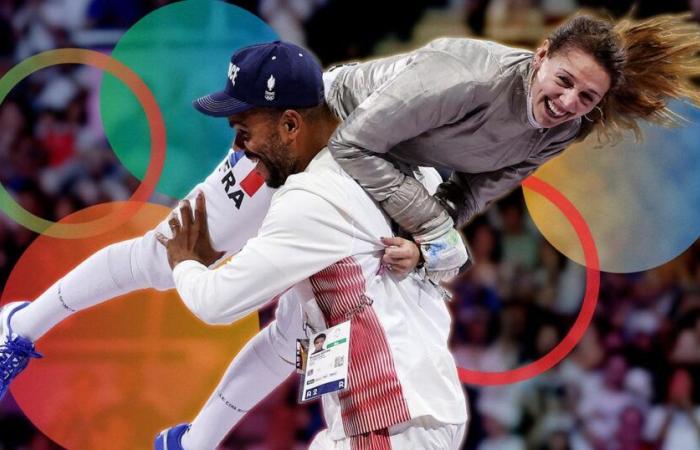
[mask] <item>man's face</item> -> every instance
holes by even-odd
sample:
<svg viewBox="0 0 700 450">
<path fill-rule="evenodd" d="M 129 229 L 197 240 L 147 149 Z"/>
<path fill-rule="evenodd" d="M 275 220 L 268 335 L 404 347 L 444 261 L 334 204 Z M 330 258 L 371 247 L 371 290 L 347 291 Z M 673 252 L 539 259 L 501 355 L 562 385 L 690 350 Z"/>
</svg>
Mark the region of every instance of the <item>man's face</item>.
<svg viewBox="0 0 700 450">
<path fill-rule="evenodd" d="M 277 188 L 284 184 L 288 176 L 297 172 L 296 155 L 289 145 L 284 143 L 280 134 L 279 121 L 272 115 L 267 112 L 253 109 L 237 115 L 229 116 L 229 125 L 236 130 L 236 136 L 233 144 L 234 150 L 244 150 L 247 157 L 257 164 L 255 170 L 264 178 L 267 185 L 273 188 Z"/>
<path fill-rule="evenodd" d="M 610 77 L 602 66 L 589 54 L 576 48 L 563 48 L 553 55 L 547 55 L 548 42 L 536 51 L 534 62 L 535 72 L 532 83 L 531 91 L 532 110 L 536 121 L 545 128 L 550 128 L 560 124 L 580 117 L 592 111 L 607 92 L 610 86 Z"/>
</svg>

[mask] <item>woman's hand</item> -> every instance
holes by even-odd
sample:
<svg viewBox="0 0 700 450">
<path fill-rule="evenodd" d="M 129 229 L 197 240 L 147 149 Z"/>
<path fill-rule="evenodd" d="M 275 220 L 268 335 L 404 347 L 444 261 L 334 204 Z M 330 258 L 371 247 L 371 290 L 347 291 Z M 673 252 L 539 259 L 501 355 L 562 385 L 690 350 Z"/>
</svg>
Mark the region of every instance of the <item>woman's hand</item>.
<svg viewBox="0 0 700 450">
<path fill-rule="evenodd" d="M 420 261 L 421 254 L 417 244 L 412 241 L 398 237 L 384 237 L 380 239 L 386 247 L 382 262 L 391 273 L 403 276 L 413 271 Z"/>
</svg>

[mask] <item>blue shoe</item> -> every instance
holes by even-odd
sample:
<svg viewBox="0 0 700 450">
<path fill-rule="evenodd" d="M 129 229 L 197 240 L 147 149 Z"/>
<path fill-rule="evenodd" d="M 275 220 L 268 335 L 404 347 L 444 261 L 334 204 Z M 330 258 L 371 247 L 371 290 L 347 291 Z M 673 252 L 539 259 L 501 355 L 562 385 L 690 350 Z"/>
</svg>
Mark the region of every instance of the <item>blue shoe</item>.
<svg viewBox="0 0 700 450">
<path fill-rule="evenodd" d="M 181 442 L 182 437 L 190 427 L 190 424 L 184 423 L 185 424 L 180 424 L 162 431 L 161 433 L 156 436 L 154 444 L 154 450 L 183 450 Z"/>
<path fill-rule="evenodd" d="M 40 358 L 43 356 L 35 351 L 34 342 L 13 332 L 10 324 L 12 316 L 18 311 L 29 305 L 29 302 L 14 302 L 6 305 L 0 309 L 0 401 L 7 391 L 12 380 L 24 370 L 28 364 L 31 358 Z"/>
</svg>

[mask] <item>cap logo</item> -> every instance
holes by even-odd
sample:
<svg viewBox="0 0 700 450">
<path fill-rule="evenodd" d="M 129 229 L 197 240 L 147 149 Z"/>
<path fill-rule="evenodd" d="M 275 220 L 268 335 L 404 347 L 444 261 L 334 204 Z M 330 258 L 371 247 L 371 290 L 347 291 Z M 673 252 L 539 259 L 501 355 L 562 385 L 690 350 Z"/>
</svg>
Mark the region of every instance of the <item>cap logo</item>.
<svg viewBox="0 0 700 450">
<path fill-rule="evenodd" d="M 232 63 L 230 63 L 229 66 L 228 73 L 228 77 L 231 82 L 233 87 L 235 84 L 235 80 L 240 69 L 239 67 Z"/>
<path fill-rule="evenodd" d="M 267 81 L 267 89 L 265 92 L 265 99 L 269 101 L 270 101 L 274 100 L 275 96 L 274 87 L 275 89 L 275 80 L 274 76 L 271 75 L 269 79 Z"/>
</svg>

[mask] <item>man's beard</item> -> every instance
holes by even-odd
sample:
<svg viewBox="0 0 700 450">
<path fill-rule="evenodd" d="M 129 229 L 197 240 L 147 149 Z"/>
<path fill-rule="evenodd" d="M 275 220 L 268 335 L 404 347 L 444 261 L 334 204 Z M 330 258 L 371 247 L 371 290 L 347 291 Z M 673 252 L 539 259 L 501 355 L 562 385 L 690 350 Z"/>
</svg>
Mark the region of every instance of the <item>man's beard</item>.
<svg viewBox="0 0 700 450">
<path fill-rule="evenodd" d="M 278 188 L 284 184 L 289 175 L 295 174 L 295 159 L 290 149 L 282 143 L 280 137 L 276 134 L 271 134 L 268 138 L 263 154 L 258 154 L 260 159 L 268 173 L 268 176 L 265 181 L 266 185 L 272 188 Z"/>
</svg>

